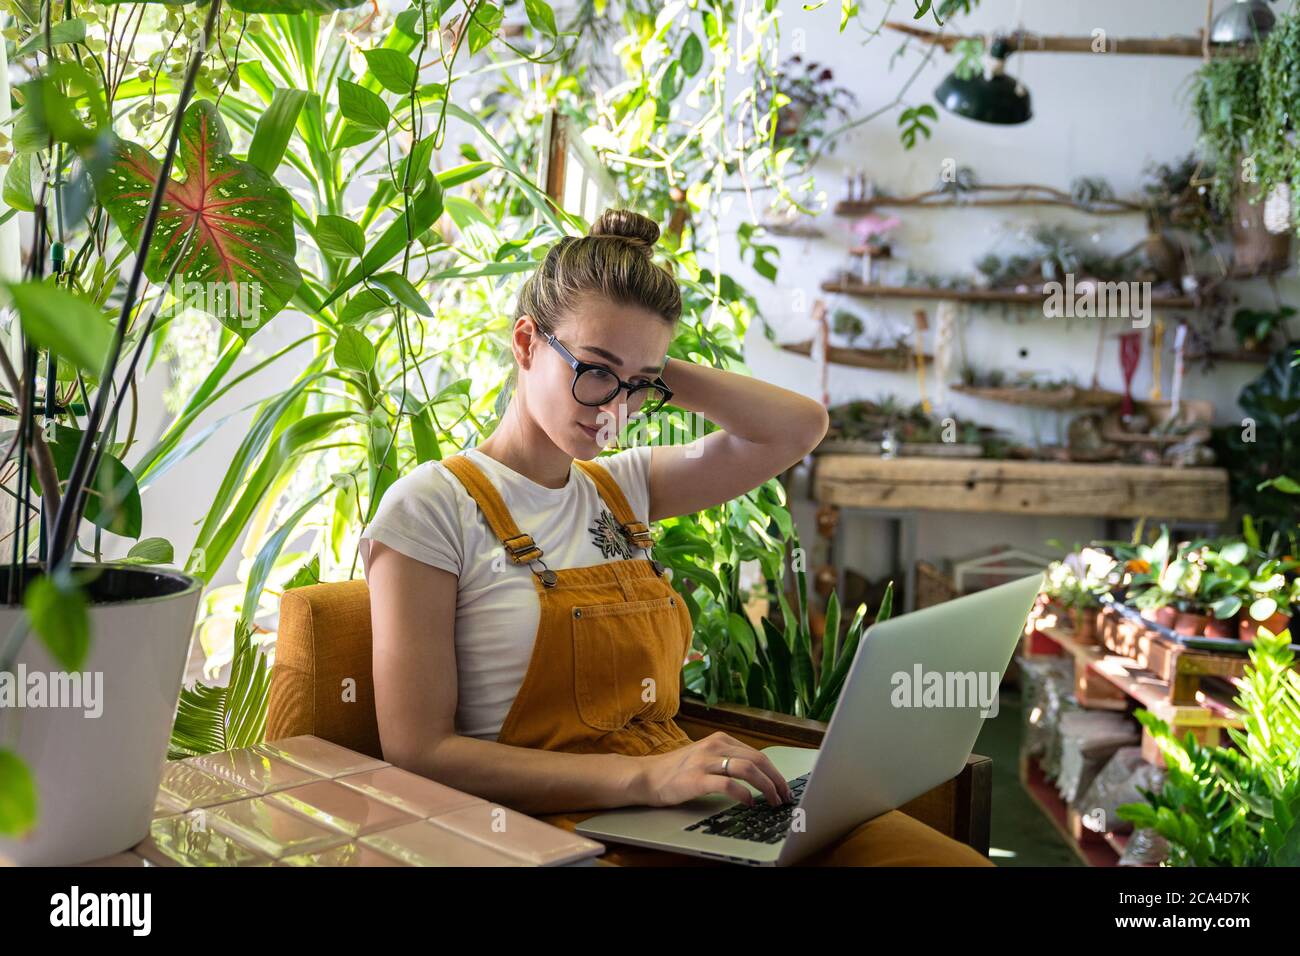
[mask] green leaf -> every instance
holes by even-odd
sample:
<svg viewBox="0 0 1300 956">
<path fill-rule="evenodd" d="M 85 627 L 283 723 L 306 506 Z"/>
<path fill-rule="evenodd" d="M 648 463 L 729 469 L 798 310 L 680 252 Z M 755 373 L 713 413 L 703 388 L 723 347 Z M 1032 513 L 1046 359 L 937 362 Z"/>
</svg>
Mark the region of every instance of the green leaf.
<svg viewBox="0 0 1300 956">
<path fill-rule="evenodd" d="M 660 104 L 666 106 L 675 101 L 680 94 L 682 86 L 682 74 L 678 63 L 674 61 L 668 65 L 662 77 L 659 90 Z"/>
<path fill-rule="evenodd" d="M 365 251 L 365 238 L 361 227 L 355 222 L 342 216 L 322 215 L 316 221 L 316 239 L 324 253 L 346 259 L 361 257 Z"/>
<path fill-rule="evenodd" d="M 61 288 L 41 282 L 4 284 L 19 315 L 24 335 L 37 347 L 51 351 L 73 362 L 83 371 L 97 377 L 102 373 L 113 335 L 111 327 L 97 306 L 80 296 Z"/>
<path fill-rule="evenodd" d="M 249 627 L 237 622 L 230 677 L 225 687 L 213 687 L 198 683 L 194 687 L 182 689 L 168 751 L 169 760 L 251 746 L 262 741 L 265 729 L 270 679 L 270 671 L 265 653 L 252 642 Z"/>
<path fill-rule="evenodd" d="M 372 274 L 394 257 L 407 243 L 407 223 L 409 214 L 411 235 L 418 236 L 431 226 L 443 212 L 443 196 L 442 185 L 437 177 L 429 177 L 424 188 L 413 200 L 407 210 L 393 220 L 377 240 L 371 244 L 361 262 L 342 279 L 321 304 L 322 309 L 357 284 L 364 276 Z"/>
<path fill-rule="evenodd" d="M 332 487 L 328 486 L 309 499 L 288 517 L 265 542 L 259 550 L 249 572 L 241 612 L 240 622 L 251 627 L 267 580 L 282 550 L 302 519 Z"/>
<path fill-rule="evenodd" d="M 1251 604 L 1248 612 L 1251 618 L 1258 622 L 1266 621 L 1276 613 L 1278 609 L 1278 601 L 1274 598 L 1270 596 L 1264 596 L 1257 599 Z"/>
<path fill-rule="evenodd" d="M 160 537 L 150 537 L 139 540 L 129 551 L 127 556 L 129 560 L 150 564 L 170 564 L 174 562 L 174 550 L 172 545 L 167 539 Z"/>
<path fill-rule="evenodd" d="M 38 77 L 21 85 L 24 105 L 15 120 L 13 139 L 16 150 L 21 153 L 46 148 L 49 139 L 81 149 L 94 147 L 101 134 L 112 130 L 102 86 L 97 76 L 76 62 L 62 61 L 46 67 Z"/>
<path fill-rule="evenodd" d="M 392 307 L 390 303 L 373 290 L 367 288 L 360 291 L 348 300 L 339 313 L 339 321 L 344 324 L 355 324 L 375 313 Z"/>
<path fill-rule="evenodd" d="M 29 212 L 35 211 L 35 196 L 33 191 L 31 174 L 33 153 L 20 153 L 14 156 L 5 174 L 2 194 L 4 203 L 13 209 Z"/>
<path fill-rule="evenodd" d="M 1267 488 L 1272 488 L 1285 493 L 1295 495 L 1300 493 L 1300 483 L 1288 476 L 1278 476 L 1278 477 L 1266 480 L 1259 485 L 1257 490 L 1263 490 Z"/>
<path fill-rule="evenodd" d="M 24 761 L 12 750 L 0 747 L 0 834 L 10 837 L 18 837 L 31 830 L 36 824 L 38 817 L 37 791 L 34 778 Z"/>
<path fill-rule="evenodd" d="M 380 96 L 372 91 L 356 83 L 342 79 L 338 79 L 339 107 L 342 115 L 357 127 L 370 130 L 383 130 L 387 126 L 391 115 L 389 109 Z"/>
<path fill-rule="evenodd" d="M 502 23 L 503 13 L 501 8 L 490 2 L 482 2 L 472 7 L 471 20 L 468 29 L 468 41 L 471 54 L 477 52 L 489 44 Z"/>
<path fill-rule="evenodd" d="M 335 361 L 340 367 L 368 373 L 373 367 L 376 359 L 376 352 L 374 347 L 362 332 L 354 328 L 346 327 L 341 329 L 333 351 Z"/>
<path fill-rule="evenodd" d="M 689 32 L 684 42 L 680 57 L 682 68 L 688 77 L 694 77 L 702 67 L 704 59 L 703 46 L 695 32 Z"/>
<path fill-rule="evenodd" d="M 539 32 L 552 37 L 556 36 L 557 32 L 556 22 L 554 13 L 550 5 L 543 0 L 525 0 L 525 7 L 528 18 L 532 26 Z"/>
<path fill-rule="evenodd" d="M 396 272 L 384 272 L 372 276 L 370 280 L 389 291 L 402 304 L 418 314 L 428 317 L 433 317 L 434 313 L 415 287 L 406 277 Z"/>
<path fill-rule="evenodd" d="M 287 591 L 301 587 L 314 585 L 320 583 L 320 560 L 319 555 L 315 555 L 297 570 L 283 586 L 283 590 Z"/>
<path fill-rule="evenodd" d="M 70 18 L 51 24 L 48 40 L 51 47 L 63 44 L 84 42 L 86 34 L 86 23 L 78 18 Z M 39 29 L 12 53 L 12 62 L 32 53 L 45 50 L 47 45 L 47 37 L 44 29 Z"/>
<path fill-rule="evenodd" d="M 187 232 L 197 219 L 197 228 L 177 276 L 185 283 L 238 283 L 239 295 L 230 298 L 241 305 L 216 317 L 228 328 L 245 340 L 284 308 L 303 280 L 294 259 L 296 250 L 291 197 L 255 164 L 232 157 L 229 136 L 214 104 L 196 100 L 184 115 L 177 161 L 186 178 L 167 182 L 144 273 L 154 282 L 164 282 Z M 130 246 L 137 246 L 161 164 L 143 147 L 115 138 L 111 167 L 96 176 L 96 193 Z"/>
<path fill-rule="evenodd" d="M 384 88 L 396 94 L 409 95 L 416 84 L 417 76 L 417 69 L 410 56 L 396 49 L 380 47 L 363 51 L 369 71 Z"/>
<path fill-rule="evenodd" d="M 130 538 L 138 538 L 142 527 L 142 510 L 140 494 L 135 477 L 118 457 L 105 452 L 94 477 L 87 487 L 85 517 L 99 527 L 114 534 Z M 83 431 L 56 423 L 52 441 L 47 440 L 61 486 L 69 479 Z M 32 472 L 31 482 L 33 489 L 40 490 L 37 476 Z"/>
<path fill-rule="evenodd" d="M 307 96 L 303 90 L 276 88 L 271 103 L 259 117 L 248 153 L 248 160 L 269 177 L 273 176 L 280 165 Z"/>
<path fill-rule="evenodd" d="M 48 575 L 33 579 L 23 596 L 23 603 L 34 631 L 62 669 L 71 672 L 81 671 L 88 653 L 90 644 L 90 628 L 85 597 L 80 588 L 70 583 L 58 583 Z"/>
</svg>

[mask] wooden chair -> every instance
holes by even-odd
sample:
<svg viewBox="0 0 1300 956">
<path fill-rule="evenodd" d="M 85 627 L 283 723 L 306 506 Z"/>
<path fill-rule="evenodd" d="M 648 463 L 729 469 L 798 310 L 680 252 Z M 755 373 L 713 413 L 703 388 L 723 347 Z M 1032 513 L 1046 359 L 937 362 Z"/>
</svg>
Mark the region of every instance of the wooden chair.
<svg viewBox="0 0 1300 956">
<path fill-rule="evenodd" d="M 271 679 L 266 735 L 268 741 L 309 733 L 374 757 L 383 758 L 376 717 L 372 668 L 369 593 L 364 579 L 297 588 L 285 593 L 281 602 L 279 630 Z M 961 774 L 903 806 L 902 811 L 982 853 L 988 853 L 992 760 L 972 754 Z M 825 731 L 824 723 L 733 704 L 708 705 L 702 700 L 684 694 L 677 722 L 693 740 L 721 730 L 756 748 L 774 745 L 819 747 Z"/>
</svg>

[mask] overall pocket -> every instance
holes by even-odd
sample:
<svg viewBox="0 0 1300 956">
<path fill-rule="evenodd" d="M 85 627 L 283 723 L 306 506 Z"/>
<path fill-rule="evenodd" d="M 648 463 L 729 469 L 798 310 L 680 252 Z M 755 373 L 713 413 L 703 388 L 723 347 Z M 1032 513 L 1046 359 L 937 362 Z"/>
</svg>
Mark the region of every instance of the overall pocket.
<svg viewBox="0 0 1300 956">
<path fill-rule="evenodd" d="M 571 611 L 575 673 L 574 684 L 578 714 L 584 723 L 595 729 L 607 731 L 623 729 L 636 717 L 646 720 L 667 720 L 678 711 L 682 639 L 679 609 L 681 598 L 674 595 L 648 600 L 573 607 Z"/>
</svg>

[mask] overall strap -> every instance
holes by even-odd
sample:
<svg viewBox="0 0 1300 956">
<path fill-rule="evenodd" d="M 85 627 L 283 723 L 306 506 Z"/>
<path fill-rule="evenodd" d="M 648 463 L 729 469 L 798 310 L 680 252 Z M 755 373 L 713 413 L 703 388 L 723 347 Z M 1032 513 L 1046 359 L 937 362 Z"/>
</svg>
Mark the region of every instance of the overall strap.
<svg viewBox="0 0 1300 956">
<path fill-rule="evenodd" d="M 607 468 L 594 460 L 590 461 L 574 459 L 574 463 L 586 473 L 596 485 L 599 493 L 622 527 L 624 533 L 635 547 L 649 550 L 653 545 L 653 539 L 647 525 L 635 517 L 620 487 Z"/>
<path fill-rule="evenodd" d="M 502 542 L 511 560 L 518 564 L 527 564 L 542 557 L 543 551 L 535 543 L 530 535 L 519 531 L 505 503 L 495 487 L 486 477 L 479 466 L 462 453 L 443 458 L 441 463 L 459 479 L 480 508 L 493 532 Z"/>
</svg>

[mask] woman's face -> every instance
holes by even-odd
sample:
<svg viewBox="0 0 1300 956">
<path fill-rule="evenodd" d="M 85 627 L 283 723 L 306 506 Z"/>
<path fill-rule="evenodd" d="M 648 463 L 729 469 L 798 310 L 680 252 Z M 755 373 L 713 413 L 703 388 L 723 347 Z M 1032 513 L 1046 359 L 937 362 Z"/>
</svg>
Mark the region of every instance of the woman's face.
<svg viewBox="0 0 1300 956">
<path fill-rule="evenodd" d="M 529 413 L 557 447 L 576 459 L 589 460 L 613 440 L 622 426 L 638 411 L 628 405 L 628 391 L 620 390 L 614 398 L 599 406 L 585 406 L 573 396 L 574 370 L 528 318 L 522 316 L 515 329 L 516 358 L 521 348 L 527 357 L 527 367 L 521 361 L 519 373 L 519 395 Z M 654 380 L 660 374 L 672 335 L 672 326 L 656 313 L 643 308 L 617 304 L 590 297 L 559 321 L 553 335 L 578 361 L 602 365 L 628 384 Z"/>
</svg>

